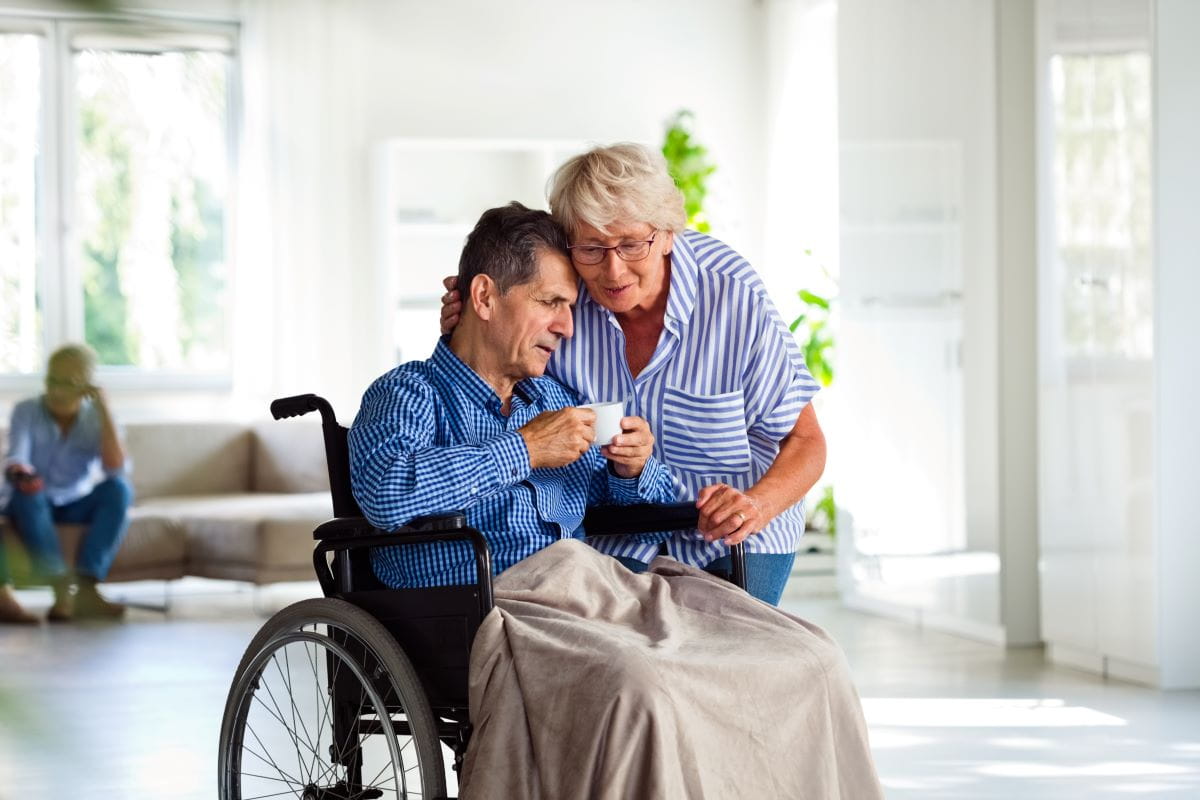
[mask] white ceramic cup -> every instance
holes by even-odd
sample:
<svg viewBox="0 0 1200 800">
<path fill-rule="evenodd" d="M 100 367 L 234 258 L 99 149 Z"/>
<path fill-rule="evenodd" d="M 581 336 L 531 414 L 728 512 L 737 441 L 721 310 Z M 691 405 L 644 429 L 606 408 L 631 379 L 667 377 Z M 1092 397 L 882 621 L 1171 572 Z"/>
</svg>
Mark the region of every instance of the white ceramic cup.
<svg viewBox="0 0 1200 800">
<path fill-rule="evenodd" d="M 614 437 L 622 433 L 621 422 L 625 415 L 623 402 L 614 401 L 608 402 L 586 404 L 579 407 L 593 409 L 596 414 L 595 431 L 596 435 L 595 442 L 603 446 L 609 444 Z"/>
</svg>

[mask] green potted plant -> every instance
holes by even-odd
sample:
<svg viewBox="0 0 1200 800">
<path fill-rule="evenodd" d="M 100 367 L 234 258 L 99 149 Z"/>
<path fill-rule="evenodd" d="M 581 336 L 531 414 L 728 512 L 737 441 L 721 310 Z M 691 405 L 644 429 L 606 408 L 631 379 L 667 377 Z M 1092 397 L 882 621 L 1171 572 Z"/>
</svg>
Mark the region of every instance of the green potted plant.
<svg viewBox="0 0 1200 800">
<path fill-rule="evenodd" d="M 814 379 L 825 389 L 833 383 L 835 372 L 834 365 L 835 341 L 830 323 L 832 305 L 836 298 L 831 294 L 823 296 L 802 288 L 797 294 L 805 308 L 790 325 L 790 330 L 797 336 L 805 362 Z M 826 484 L 821 490 L 818 500 L 810 505 L 808 529 L 826 532 L 832 537 L 836 536 L 836 509 L 833 485 Z M 805 249 L 805 256 L 812 257 L 812 250 Z M 822 266 L 823 271 L 832 285 L 832 279 Z"/>
<path fill-rule="evenodd" d="M 707 148 L 697 142 L 692 135 L 693 112 L 681 108 L 668 121 L 661 150 L 673 179 L 683 194 L 689 227 L 703 233 L 710 232 L 710 226 L 703 207 L 707 192 L 707 179 L 717 168 L 709 161 Z"/>
</svg>

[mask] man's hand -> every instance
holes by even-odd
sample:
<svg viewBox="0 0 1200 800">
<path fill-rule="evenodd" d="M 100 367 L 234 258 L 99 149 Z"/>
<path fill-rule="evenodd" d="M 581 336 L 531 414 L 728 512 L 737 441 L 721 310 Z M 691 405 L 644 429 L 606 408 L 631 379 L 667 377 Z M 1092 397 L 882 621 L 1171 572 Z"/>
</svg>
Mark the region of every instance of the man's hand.
<svg viewBox="0 0 1200 800">
<path fill-rule="evenodd" d="M 597 414 L 589 408 L 569 407 L 556 411 L 543 412 L 518 429 L 526 444 L 532 468 L 560 467 L 578 460 L 590 447 L 595 437 L 594 426 Z"/>
<path fill-rule="evenodd" d="M 457 289 L 457 275 L 444 277 L 443 284 L 448 291 L 442 296 L 442 303 L 440 319 L 440 327 L 442 335 L 448 335 L 452 333 L 459 321 L 462 308 L 461 295 Z"/>
<path fill-rule="evenodd" d="M 20 463 L 15 463 L 8 466 L 5 471 L 5 478 L 24 494 L 33 494 L 41 491 L 44 487 L 44 482 L 31 465 Z"/>
<path fill-rule="evenodd" d="M 765 527 L 772 517 L 764 510 L 759 499 L 726 484 L 714 484 L 702 488 L 698 496 L 696 505 L 700 512 L 698 527 L 707 542 L 722 539 L 728 546 L 736 544 Z"/>
<path fill-rule="evenodd" d="M 646 420 L 636 416 L 626 416 L 621 421 L 622 433 L 614 438 L 611 443 L 601 448 L 601 453 L 613 463 L 613 471 L 622 478 L 635 478 L 640 476 L 646 462 L 652 453 L 654 437 Z"/>
</svg>

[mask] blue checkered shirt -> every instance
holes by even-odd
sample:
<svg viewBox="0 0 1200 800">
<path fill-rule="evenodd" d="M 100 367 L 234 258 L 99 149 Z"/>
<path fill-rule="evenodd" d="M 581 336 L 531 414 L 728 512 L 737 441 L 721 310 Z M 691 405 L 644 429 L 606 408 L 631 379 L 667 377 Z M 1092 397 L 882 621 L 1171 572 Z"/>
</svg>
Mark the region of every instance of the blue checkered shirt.
<svg viewBox="0 0 1200 800">
<path fill-rule="evenodd" d="M 517 430 L 540 413 L 575 405 L 579 398 L 552 378 L 529 378 L 516 385 L 507 417 L 501 411 L 501 401 L 492 388 L 452 352 L 443 338 L 429 360 L 404 363 L 377 379 L 366 392 L 348 436 L 352 491 L 367 519 L 379 529 L 394 530 L 417 516 L 465 510 L 468 524 L 483 533 L 491 548 L 493 569 L 499 572 L 561 538 L 583 538 L 581 525 L 586 505 L 599 503 L 670 502 L 676 497 L 669 472 L 652 457 L 636 480 L 617 477 L 595 446 L 574 463 L 554 469 L 531 469 L 524 440 Z M 375 573 L 390 587 L 418 587 L 472 583 L 476 579 L 473 552 L 465 541 L 380 548 L 372 556 Z"/>
</svg>

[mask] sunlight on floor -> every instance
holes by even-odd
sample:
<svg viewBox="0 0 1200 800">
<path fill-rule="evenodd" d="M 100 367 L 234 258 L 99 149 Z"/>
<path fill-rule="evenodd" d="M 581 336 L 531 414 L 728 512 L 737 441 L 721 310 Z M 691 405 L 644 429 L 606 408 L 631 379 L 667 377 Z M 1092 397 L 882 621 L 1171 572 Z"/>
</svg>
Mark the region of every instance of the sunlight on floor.
<svg viewBox="0 0 1200 800">
<path fill-rule="evenodd" d="M 862 698 L 864 711 L 870 726 L 913 727 L 1057 727 L 1124 726 L 1126 720 L 1085 707 L 1068 706 L 1060 699 L 910 698 Z"/>
<path fill-rule="evenodd" d="M 990 764 L 977 769 L 980 774 L 991 776 L 1010 777 L 1122 777 L 1180 775 L 1196 774 L 1197 770 L 1178 765 L 1148 762 L 1130 762 L 1110 761 L 1084 765 L 1069 766 L 1038 762 L 1009 762 L 1002 764 Z"/>
</svg>

